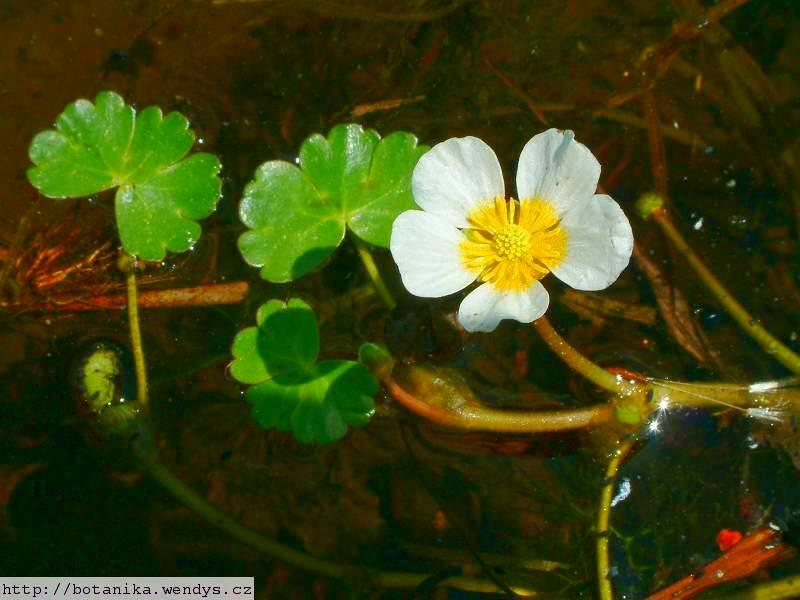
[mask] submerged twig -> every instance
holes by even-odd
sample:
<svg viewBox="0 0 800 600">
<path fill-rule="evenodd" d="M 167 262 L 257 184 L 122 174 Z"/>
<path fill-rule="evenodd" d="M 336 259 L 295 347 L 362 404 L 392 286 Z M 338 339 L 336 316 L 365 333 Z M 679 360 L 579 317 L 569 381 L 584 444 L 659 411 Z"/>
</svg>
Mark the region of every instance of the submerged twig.
<svg viewBox="0 0 800 600">
<path fill-rule="evenodd" d="M 633 255 L 639 268 L 648 280 L 653 291 L 659 310 L 668 330 L 677 343 L 688 353 L 705 366 L 717 369 L 722 368 L 718 352 L 712 347 L 703 329 L 699 327 L 692 314 L 689 304 L 681 290 L 670 283 L 665 277 L 658 265 L 640 248 L 639 244 L 634 244 Z"/>
<path fill-rule="evenodd" d="M 467 0 L 456 0 L 443 7 L 426 11 L 391 12 L 376 10 L 368 3 L 360 5 L 354 2 L 338 2 L 331 0 L 313 0 L 304 2 L 295 0 L 283 3 L 291 6 L 295 11 L 305 4 L 308 9 L 340 18 L 372 22 L 407 22 L 411 23 L 432 21 L 444 17 L 460 8 Z M 211 3 L 216 5 L 258 3 L 280 5 L 276 0 L 211 0 Z"/>
<path fill-rule="evenodd" d="M 381 111 L 390 110 L 406 105 L 412 104 L 423 101 L 426 97 L 422 95 L 418 95 L 410 98 L 399 98 L 377 101 L 369 103 L 363 103 L 356 106 L 350 111 L 351 116 L 358 118 L 368 114 Z"/>
<path fill-rule="evenodd" d="M 592 115 L 596 118 L 604 119 L 644 129 L 648 127 L 647 120 L 633 113 L 615 109 L 608 108 L 593 111 Z M 697 133 L 683 129 L 677 129 L 666 124 L 658 124 L 662 137 L 693 147 L 697 146 L 702 147 L 707 145 L 707 141 Z"/>
<path fill-rule="evenodd" d="M 719 22 L 710 22 L 705 31 L 705 37 L 711 48 L 715 51 L 718 64 L 717 70 L 729 89 L 722 95 L 716 93 L 715 103 L 724 111 L 737 110 L 736 122 L 747 127 L 763 127 L 763 119 L 759 110 L 769 111 L 780 102 L 780 97 L 770 79 L 754 59 Z M 698 0 L 673 0 L 673 3 L 691 14 L 702 14 L 703 6 Z M 714 98 L 714 92 L 708 96 Z"/>
<path fill-rule="evenodd" d="M 795 550 L 781 542 L 781 531 L 771 526 L 765 526 L 748 535 L 719 558 L 710 562 L 697 572 L 690 575 L 648 597 L 648 600 L 688 600 L 695 597 L 705 590 L 718 585 L 750 576 L 765 568 L 792 558 L 795 554 Z M 788 589 L 798 590 L 796 584 Z M 767 596 L 771 598 L 791 596 Z"/>
<path fill-rule="evenodd" d="M 517 85 L 507 76 L 494 66 L 488 58 L 484 58 L 485 63 L 491 72 L 519 98 L 524 102 L 531 112 L 543 126 L 548 127 L 549 123 L 542 109 L 536 105 L 527 93 Z"/>
<path fill-rule="evenodd" d="M 220 284 L 213 284 L 184 288 L 176 288 L 160 290 L 148 290 L 138 292 L 138 305 L 143 308 L 167 308 L 235 304 L 242 302 L 246 298 L 249 288 L 248 283 L 243 281 Z M 77 300 L 71 298 L 62 302 L 55 298 L 42 302 L 0 302 L 0 309 L 15 311 L 72 312 L 94 311 L 125 308 L 128 304 L 128 294 L 105 294 Z"/>
<path fill-rule="evenodd" d="M 679 58 L 679 54 L 684 45 L 694 40 L 724 17 L 750 0 L 722 0 L 703 13 L 684 18 L 675 25 L 671 34 L 659 44 L 644 49 L 633 70 L 644 73 L 644 81 L 640 87 L 611 97 L 606 104 L 610 107 L 617 107 L 628 103 L 646 93 L 659 79 L 665 75 Z"/>
<path fill-rule="evenodd" d="M 610 318 L 626 321 L 630 321 L 650 326 L 654 325 L 657 318 L 656 309 L 648 305 L 628 303 L 608 298 L 600 294 L 566 289 L 561 296 L 560 303 L 567 307 L 575 313 L 596 323 L 601 323 Z"/>
<path fill-rule="evenodd" d="M 669 198 L 667 165 L 666 160 L 666 153 L 663 138 L 660 131 L 660 123 L 653 85 L 651 83 L 646 85 L 643 91 L 643 106 L 647 128 L 651 162 L 655 188 L 666 202 Z"/>
<path fill-rule="evenodd" d="M 684 19 L 674 26 L 672 34 L 655 47 L 649 48 L 644 51 L 639 61 L 640 65 L 649 62 L 655 65 L 657 70 L 654 76 L 657 80 L 667 69 L 672 59 L 686 43 L 693 40 L 702 34 L 704 30 L 747 2 L 749 0 L 722 0 L 700 15 L 695 15 Z"/>
</svg>

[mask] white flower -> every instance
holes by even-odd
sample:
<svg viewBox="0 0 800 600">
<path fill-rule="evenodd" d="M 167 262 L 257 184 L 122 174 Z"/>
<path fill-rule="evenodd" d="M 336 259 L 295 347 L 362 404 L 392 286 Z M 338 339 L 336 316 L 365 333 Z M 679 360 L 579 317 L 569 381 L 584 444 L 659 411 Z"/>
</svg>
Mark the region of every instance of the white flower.
<svg viewBox="0 0 800 600">
<path fill-rule="evenodd" d="M 420 158 L 411 178 L 415 201 L 423 210 L 409 210 L 398 216 L 393 225 L 390 248 L 408 292 L 420 297 L 441 297 L 459 291 L 477 280 L 482 283 L 462 300 L 457 318 L 467 331 L 493 331 L 503 318 L 529 323 L 545 314 L 550 296 L 539 281 L 550 272 L 576 290 L 601 290 L 611 285 L 628 264 L 634 243 L 630 223 L 617 203 L 607 195 L 595 194 L 600 172 L 599 162 L 585 146 L 575 141 L 573 132 L 551 129 L 533 137 L 524 147 L 519 160 L 516 183 L 519 199 L 506 198 L 502 170 L 493 150 L 476 137 L 454 138 L 438 144 Z"/>
</svg>

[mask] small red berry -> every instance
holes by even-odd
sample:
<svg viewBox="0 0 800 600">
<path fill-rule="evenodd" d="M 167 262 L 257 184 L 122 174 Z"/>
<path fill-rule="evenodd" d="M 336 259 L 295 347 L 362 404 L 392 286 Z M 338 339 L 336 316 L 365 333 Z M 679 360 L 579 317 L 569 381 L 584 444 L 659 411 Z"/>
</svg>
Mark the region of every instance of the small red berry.
<svg viewBox="0 0 800 600">
<path fill-rule="evenodd" d="M 726 552 L 735 545 L 742 539 L 742 535 L 739 531 L 726 529 L 721 529 L 716 537 L 716 542 L 721 552 Z"/>
</svg>

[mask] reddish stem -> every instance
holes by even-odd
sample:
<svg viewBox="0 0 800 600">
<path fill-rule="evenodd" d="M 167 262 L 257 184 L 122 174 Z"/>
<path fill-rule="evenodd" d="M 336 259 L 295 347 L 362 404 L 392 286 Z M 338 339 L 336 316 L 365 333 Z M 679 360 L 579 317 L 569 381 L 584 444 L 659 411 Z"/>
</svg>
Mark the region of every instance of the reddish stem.
<svg viewBox="0 0 800 600">
<path fill-rule="evenodd" d="M 391 396 L 406 409 L 431 422 L 445 427 L 475 431 L 490 431 L 508 433 L 536 433 L 584 429 L 608 423 L 614 418 L 614 408 L 612 404 L 603 404 L 581 409 L 558 411 L 502 411 L 484 407 L 464 406 L 454 409 L 448 409 L 429 404 L 401 387 L 388 372 L 380 375 L 383 384 Z"/>
<path fill-rule="evenodd" d="M 494 66 L 488 58 L 484 58 L 484 62 L 492 73 L 502 82 L 519 98 L 526 104 L 531 112 L 544 127 L 548 126 L 548 121 L 543 111 L 535 105 L 533 101 L 525 91 L 517 85 L 506 75 Z"/>
<path fill-rule="evenodd" d="M 138 303 L 141 308 L 165 308 L 230 304 L 241 303 L 247 295 L 249 287 L 247 282 L 232 282 L 221 284 L 214 284 L 185 288 L 158 290 L 150 290 L 139 292 Z M 19 311 L 66 312 L 75 312 L 118 309 L 127 307 L 127 294 L 122 293 L 95 296 L 78 300 L 71 299 L 60 302 L 55 298 L 42 302 L 27 303 L 23 302 L 0 303 L 0 309 Z"/>
<path fill-rule="evenodd" d="M 692 15 L 680 21 L 673 28 L 672 34 L 657 46 L 646 53 L 644 60 L 651 60 L 658 67 L 657 79 L 665 72 L 672 60 L 686 43 L 695 39 L 710 25 L 719 21 L 733 11 L 748 2 L 750 0 L 722 0 L 701 15 Z"/>
<path fill-rule="evenodd" d="M 665 147 L 661 130 L 656 99 L 652 83 L 648 83 L 643 91 L 643 107 L 647 127 L 651 162 L 656 191 L 665 201 L 669 198 L 668 189 L 668 177 Z"/>
</svg>

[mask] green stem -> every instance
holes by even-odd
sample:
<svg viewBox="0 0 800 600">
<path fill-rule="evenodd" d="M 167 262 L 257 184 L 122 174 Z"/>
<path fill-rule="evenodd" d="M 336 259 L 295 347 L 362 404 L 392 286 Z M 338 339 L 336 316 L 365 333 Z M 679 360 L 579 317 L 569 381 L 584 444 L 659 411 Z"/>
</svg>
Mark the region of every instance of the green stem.
<svg viewBox="0 0 800 600">
<path fill-rule="evenodd" d="M 610 577 L 609 540 L 610 532 L 609 528 L 612 498 L 618 472 L 621 463 L 630 451 L 635 442 L 635 438 L 631 438 L 616 447 L 607 467 L 604 484 L 601 494 L 596 526 L 597 532 L 596 550 L 598 589 L 600 600 L 613 600 L 613 594 Z"/>
<path fill-rule="evenodd" d="M 385 347 L 369 343 L 363 345 L 359 351 L 359 360 L 373 372 L 396 402 L 409 411 L 426 420 L 444 427 L 469 431 L 488 431 L 500 433 L 532 433 L 574 430 L 600 426 L 614 420 L 615 408 L 612 402 L 571 410 L 549 411 L 500 410 L 483 406 L 473 398 L 468 398 L 455 386 L 448 385 L 447 380 L 424 366 L 399 364 Z M 398 383 L 398 376 L 405 384 Z"/>
<path fill-rule="evenodd" d="M 685 258 L 701 280 L 744 331 L 750 335 L 767 353 L 773 356 L 788 369 L 796 374 L 800 374 L 800 357 L 761 326 L 728 291 L 695 253 L 674 225 L 664 209 L 657 208 L 651 211 L 650 215 L 660 227 L 670 241 Z"/>
<path fill-rule="evenodd" d="M 393 310 L 397 304 L 381 275 L 368 245 L 356 235 L 352 235 L 352 238 L 362 263 L 376 290 L 389 310 Z"/>
<path fill-rule="evenodd" d="M 394 378 L 391 371 L 380 371 L 376 373 L 391 396 L 401 405 L 415 414 L 429 421 L 445 427 L 470 431 L 485 431 L 501 433 L 537 433 L 585 429 L 606 424 L 614 419 L 614 406 L 610 403 L 597 405 L 580 409 L 557 411 L 505 411 L 479 406 L 469 405 L 452 408 L 430 404 L 402 387 Z"/>
<path fill-rule="evenodd" d="M 146 448 L 136 444 L 134 451 L 136 458 L 148 473 L 153 478 L 172 495 L 210 524 L 225 532 L 232 537 L 260 551 L 280 559 L 290 564 L 328 576 L 344 577 L 349 571 L 341 565 L 315 558 L 260 535 L 243 526 L 211 505 L 175 475 L 171 470 L 154 458 Z"/>
<path fill-rule="evenodd" d="M 424 373 L 424 367 L 407 365 L 404 379 L 411 382 L 411 386 L 399 384 L 396 374 L 397 363 L 385 349 L 359 353 L 361 360 L 375 373 L 394 400 L 411 412 L 431 422 L 445 427 L 470 431 L 490 431 L 500 433 L 537 433 L 584 429 L 603 425 L 617 419 L 631 425 L 641 423 L 653 410 L 676 406 L 703 408 L 732 408 L 745 412 L 750 416 L 771 421 L 783 420 L 784 415 L 800 414 L 800 390 L 795 379 L 746 384 L 721 382 L 693 383 L 655 379 L 636 374 L 628 378 L 610 372 L 589 360 L 559 335 L 545 318 L 541 318 L 533 324 L 544 340 L 568 366 L 616 397 L 610 402 L 573 410 L 539 411 L 499 410 L 462 400 L 445 391 L 433 395 L 439 399 L 430 402 L 427 384 L 433 377 Z M 639 416 L 630 422 L 620 417 L 617 412 L 620 406 L 635 408 Z"/>
<path fill-rule="evenodd" d="M 796 598 L 800 597 L 800 576 L 796 575 L 792 575 L 778 580 L 760 583 L 740 592 L 726 592 L 724 597 L 728 600 L 778 600 Z"/>
<path fill-rule="evenodd" d="M 294 549 L 245 527 L 232 518 L 210 504 L 181 480 L 168 468 L 153 457 L 150 451 L 135 442 L 133 448 L 134 455 L 145 471 L 159 483 L 165 490 L 211 525 L 224 532 L 233 538 L 263 553 L 293 566 L 326 576 L 357 581 L 360 587 L 371 586 L 386 588 L 413 588 L 424 582 L 431 574 L 383 571 L 321 559 Z M 477 578 L 457 576 L 443 580 L 442 585 L 470 591 L 496 593 L 500 591 L 493 582 Z M 534 591 L 523 586 L 511 586 L 514 591 L 523 595 L 534 595 Z"/>
<path fill-rule="evenodd" d="M 620 396 L 637 396 L 643 393 L 645 387 L 638 383 L 629 381 L 622 377 L 614 374 L 594 363 L 572 346 L 556 331 L 544 316 L 533 322 L 534 327 L 545 342 L 551 349 L 569 367 L 599 387 L 613 394 Z"/>
<path fill-rule="evenodd" d="M 149 394 L 145 359 L 140 327 L 139 312 L 135 271 L 135 259 L 132 260 L 127 276 L 127 282 L 128 310 L 131 342 L 137 383 L 137 399 L 142 411 L 146 414 L 148 409 L 149 399 Z"/>
<path fill-rule="evenodd" d="M 731 408 L 746 411 L 762 410 L 761 416 L 773 420 L 781 419 L 781 413 L 800 414 L 800 391 L 795 380 L 773 381 L 749 385 L 723 382 L 695 383 L 644 378 L 640 380 L 631 380 L 615 375 L 592 362 L 560 336 L 544 317 L 534 322 L 534 326 L 547 344 L 570 367 L 600 387 L 622 398 L 629 398 L 641 406 L 648 405 L 647 411 L 669 405 L 704 408 Z"/>
</svg>

